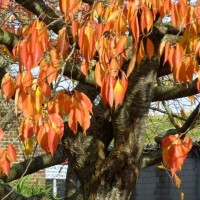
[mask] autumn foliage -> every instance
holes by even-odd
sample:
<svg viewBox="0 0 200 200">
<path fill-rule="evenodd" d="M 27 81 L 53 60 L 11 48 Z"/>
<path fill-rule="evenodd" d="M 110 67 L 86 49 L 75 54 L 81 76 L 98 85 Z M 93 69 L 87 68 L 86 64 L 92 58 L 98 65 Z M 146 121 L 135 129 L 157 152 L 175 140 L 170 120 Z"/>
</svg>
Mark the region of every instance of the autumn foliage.
<svg viewBox="0 0 200 200">
<path fill-rule="evenodd" d="M 56 39 L 51 37 L 48 27 L 45 23 L 38 19 L 33 20 L 28 26 L 15 28 L 9 27 L 7 23 L 2 29 L 7 30 L 20 35 L 20 39 L 15 45 L 13 49 L 13 53 L 19 63 L 19 68 L 17 76 L 13 77 L 8 72 L 4 77 L 2 81 L 1 88 L 3 94 L 7 102 L 13 97 L 15 104 L 15 113 L 17 117 L 20 112 L 23 117 L 19 130 L 20 138 L 24 144 L 26 154 L 31 154 L 34 143 L 38 143 L 44 151 L 49 152 L 53 155 L 63 135 L 64 129 L 63 117 L 67 117 L 67 124 L 75 135 L 80 127 L 85 135 L 90 126 L 90 118 L 93 112 L 92 104 L 89 98 L 83 93 L 77 90 L 71 91 L 65 89 L 57 91 L 55 87 L 60 79 L 68 62 L 72 56 L 76 58 L 72 65 L 79 65 L 81 72 L 87 77 L 93 69 L 96 86 L 100 88 L 100 94 L 105 105 L 117 110 L 119 105 L 122 104 L 126 94 L 129 82 L 129 77 L 135 68 L 139 66 L 144 58 L 152 59 L 155 54 L 164 57 L 163 65 L 168 62 L 173 72 L 174 80 L 181 84 L 193 80 L 193 75 L 200 76 L 197 58 L 198 59 L 200 55 L 200 42 L 199 38 L 200 26 L 200 6 L 190 6 L 186 0 L 180 0 L 176 3 L 170 0 L 128 0 L 124 1 L 118 0 L 108 0 L 106 5 L 100 1 L 96 1 L 91 5 L 84 3 L 80 0 L 59 0 L 59 6 L 60 12 L 66 24 L 58 33 Z M 187 135 L 183 140 L 176 136 L 169 136 L 163 140 L 163 161 L 166 166 L 170 168 L 173 174 L 180 170 L 189 150 L 191 149 L 191 141 Z M 183 37 L 176 42 L 164 40 L 161 42 L 159 48 L 155 50 L 154 43 L 150 36 L 155 21 L 158 15 L 162 18 L 171 14 L 171 22 L 173 26 L 181 29 Z M 8 174 L 10 167 L 10 161 L 14 161 L 16 157 L 13 148 L 13 146 L 9 145 L 7 151 L 0 149 L 0 171 Z M 127 49 L 128 37 L 132 34 L 131 50 L 132 48 L 132 58 L 127 68 L 122 67 L 127 59 Z M 16 9 L 21 9 L 19 4 L 3 0 L 0 5 L 1 9 L 6 9 L 8 5 L 16 6 Z M 34 77 L 32 69 L 39 66 L 38 76 Z M 24 18 L 29 17 L 33 14 L 25 10 Z M 198 88 L 200 91 L 200 81 L 197 82 Z M 16 20 L 13 15 L 11 20 Z M 3 137 L 1 132 L 0 139 Z"/>
<path fill-rule="evenodd" d="M 163 152 L 162 150 L 163 164 L 166 166 L 164 167 L 170 168 L 172 175 L 173 176 L 174 176 L 176 172 L 180 171 L 185 160 L 188 154 L 192 147 L 192 141 L 190 137 L 189 136 L 185 136 L 182 140 L 178 134 L 175 135 L 170 135 L 166 137 L 162 140 L 162 144 Z"/>
</svg>

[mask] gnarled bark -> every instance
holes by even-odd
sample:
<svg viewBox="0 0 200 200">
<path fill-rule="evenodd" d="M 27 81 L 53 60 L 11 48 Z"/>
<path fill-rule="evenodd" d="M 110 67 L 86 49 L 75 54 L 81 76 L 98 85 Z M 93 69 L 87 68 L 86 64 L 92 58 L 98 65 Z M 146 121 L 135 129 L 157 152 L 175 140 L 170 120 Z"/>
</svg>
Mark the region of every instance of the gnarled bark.
<svg viewBox="0 0 200 200">
<path fill-rule="evenodd" d="M 144 143 L 145 125 L 146 117 L 153 97 L 154 85 L 157 76 L 157 72 L 159 65 L 159 57 L 154 57 L 152 63 L 148 59 L 144 59 L 143 63 L 134 71 L 129 80 L 130 84 L 128 89 L 126 97 L 122 105 L 115 111 L 115 110 L 105 112 L 100 112 L 102 108 L 100 103 L 97 107 L 99 107 L 92 117 L 92 125 L 86 137 L 80 133 L 76 136 L 74 136 L 68 132 L 64 143 L 69 155 L 70 161 L 81 183 L 84 199 L 128 199 L 137 181 L 141 167 L 141 162 Z M 107 148 L 112 138 L 114 138 L 114 146 L 111 152 L 107 155 Z"/>
</svg>

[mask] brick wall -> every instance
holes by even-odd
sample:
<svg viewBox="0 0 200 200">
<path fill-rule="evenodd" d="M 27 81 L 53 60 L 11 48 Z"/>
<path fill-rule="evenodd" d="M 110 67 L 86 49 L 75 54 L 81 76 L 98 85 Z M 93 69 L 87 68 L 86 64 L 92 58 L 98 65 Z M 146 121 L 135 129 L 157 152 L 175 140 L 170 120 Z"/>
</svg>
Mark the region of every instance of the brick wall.
<svg viewBox="0 0 200 200">
<path fill-rule="evenodd" d="M 180 200 L 180 193 L 183 192 L 184 194 L 184 200 L 200 200 L 200 163 L 200 156 L 198 148 L 193 148 L 193 149 L 186 160 L 181 171 L 178 175 L 182 182 L 181 188 L 177 189 L 175 185 L 172 181 L 170 177 L 169 172 L 160 169 L 154 166 L 148 168 L 143 170 L 139 178 L 138 183 L 135 190 L 132 195 L 132 200 Z"/>
<path fill-rule="evenodd" d="M 17 163 L 23 161 L 28 157 L 24 155 L 22 148 L 22 144 L 19 138 L 18 127 L 19 127 L 19 123 L 17 118 L 15 117 L 14 112 L 14 105 L 9 103 L 10 104 L 8 104 L 4 102 L 0 102 L 0 128 L 3 128 L 4 132 L 4 137 L 2 141 L 0 141 L 0 148 L 6 148 L 9 143 L 12 143 L 14 146 L 17 152 Z M 40 170 L 39 172 L 33 174 L 33 182 L 37 180 L 38 178 L 38 180 L 41 185 L 44 185 L 45 183 L 45 175 L 44 170 Z M 44 152 L 39 148 L 38 147 L 35 153 L 36 157 L 38 155 L 44 154 Z"/>
</svg>

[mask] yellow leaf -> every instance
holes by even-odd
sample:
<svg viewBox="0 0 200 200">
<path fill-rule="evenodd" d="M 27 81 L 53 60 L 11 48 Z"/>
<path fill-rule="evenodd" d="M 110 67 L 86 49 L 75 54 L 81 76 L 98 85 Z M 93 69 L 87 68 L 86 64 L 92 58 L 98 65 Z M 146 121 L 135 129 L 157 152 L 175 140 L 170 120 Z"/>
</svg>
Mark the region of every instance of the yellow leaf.
<svg viewBox="0 0 200 200">
<path fill-rule="evenodd" d="M 173 179 L 174 177 L 175 184 L 177 188 L 180 188 L 181 184 L 181 180 L 180 179 L 177 175 L 178 174 L 174 174 Z"/>
<path fill-rule="evenodd" d="M 39 114 L 41 113 L 43 101 L 43 95 L 42 91 L 40 87 L 37 87 L 36 91 L 35 92 L 35 105 L 36 113 Z"/>
<path fill-rule="evenodd" d="M 118 79 L 115 85 L 114 90 L 114 94 L 115 106 L 115 110 L 119 104 L 123 101 L 125 94 L 125 90 L 122 84 L 120 79 Z"/>
<path fill-rule="evenodd" d="M 118 10 L 114 11 L 114 12 L 110 14 L 109 19 L 108 17 L 107 22 L 111 21 L 117 18 L 118 15 L 119 17 L 119 14 L 120 10 Z"/>
</svg>

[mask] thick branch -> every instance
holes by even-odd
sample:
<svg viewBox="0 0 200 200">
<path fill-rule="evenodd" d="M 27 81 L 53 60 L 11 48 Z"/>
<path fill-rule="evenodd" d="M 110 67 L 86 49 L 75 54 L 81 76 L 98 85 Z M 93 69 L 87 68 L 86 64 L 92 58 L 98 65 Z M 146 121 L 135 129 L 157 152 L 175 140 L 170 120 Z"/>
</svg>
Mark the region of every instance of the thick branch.
<svg viewBox="0 0 200 200">
<path fill-rule="evenodd" d="M 3 30 L 0 29 L 0 44 L 3 44 L 9 47 L 13 47 L 18 40 L 19 38 L 18 36 L 14 34 L 7 31 Z"/>
<path fill-rule="evenodd" d="M 41 0 L 16 0 L 17 4 L 18 3 L 27 9 L 32 12 L 36 15 L 43 21 L 47 24 L 45 25 L 49 25 L 49 28 L 53 30 L 56 34 L 65 24 L 63 20 L 50 8 Z"/>
<path fill-rule="evenodd" d="M 181 85 L 181 86 L 178 84 L 174 86 L 159 86 L 155 88 L 155 90 L 153 100 L 154 101 L 172 100 L 173 99 L 185 97 L 193 95 L 198 94 L 198 91 L 196 86 L 198 81 L 196 78 L 192 83 L 184 84 Z"/>
<path fill-rule="evenodd" d="M 158 162 L 162 162 L 162 152 L 161 148 L 159 149 L 146 152 L 143 153 L 141 164 L 141 168 L 143 169 L 154 165 L 160 163 Z"/>
<path fill-rule="evenodd" d="M 72 64 L 68 62 L 65 67 L 64 75 L 68 77 L 78 81 L 84 84 L 88 84 L 87 85 L 98 87 L 97 86 L 94 81 L 94 72 L 92 70 L 90 71 L 88 76 L 87 77 L 81 72 L 80 67 L 79 65 L 72 65 Z"/>
<path fill-rule="evenodd" d="M 34 173 L 42 169 L 58 164 L 62 163 L 67 159 L 66 152 L 65 148 L 64 147 L 60 145 L 52 158 L 51 154 L 44 154 L 40 156 L 35 157 L 31 159 L 28 159 L 23 162 L 13 165 L 13 167 L 11 169 L 8 177 L 5 175 L 0 176 L 0 179 L 4 181 L 5 182 L 10 182 L 14 180 L 18 179 L 23 175 L 26 175 Z M 26 169 L 26 173 L 24 174 L 24 173 Z M 30 163 L 30 167 L 29 165 Z"/>
</svg>

